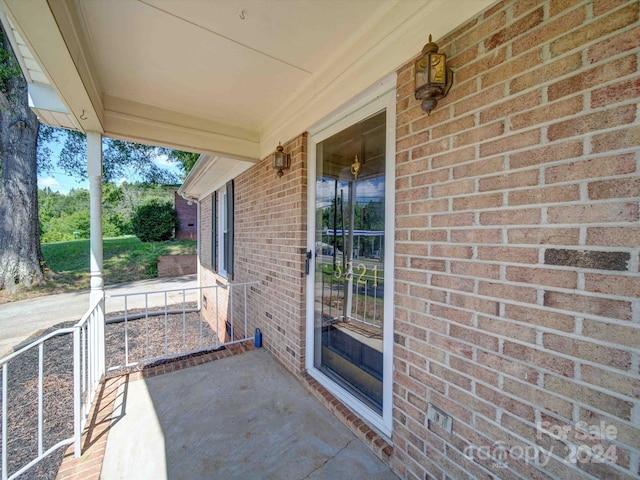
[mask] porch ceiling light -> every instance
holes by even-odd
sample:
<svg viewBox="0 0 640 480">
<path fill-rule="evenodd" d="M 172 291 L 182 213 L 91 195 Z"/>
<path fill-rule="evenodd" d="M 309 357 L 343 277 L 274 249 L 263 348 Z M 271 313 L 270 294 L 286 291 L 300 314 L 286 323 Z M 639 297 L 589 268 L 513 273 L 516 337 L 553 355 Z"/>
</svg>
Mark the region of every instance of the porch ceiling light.
<svg viewBox="0 0 640 480">
<path fill-rule="evenodd" d="M 273 163 L 273 169 L 277 171 L 278 178 L 283 176 L 283 170 L 289 170 L 291 161 L 290 154 L 284 153 L 284 149 L 280 143 L 279 143 L 274 154 Z"/>
<path fill-rule="evenodd" d="M 415 63 L 415 98 L 422 101 L 421 107 L 428 115 L 437 105 L 438 100 L 444 98 L 447 94 L 452 85 L 453 79 L 453 71 L 446 66 L 446 55 L 443 53 L 438 53 L 438 45 L 432 41 L 432 36 L 429 34 L 429 42 L 422 48 L 422 55 Z"/>
</svg>

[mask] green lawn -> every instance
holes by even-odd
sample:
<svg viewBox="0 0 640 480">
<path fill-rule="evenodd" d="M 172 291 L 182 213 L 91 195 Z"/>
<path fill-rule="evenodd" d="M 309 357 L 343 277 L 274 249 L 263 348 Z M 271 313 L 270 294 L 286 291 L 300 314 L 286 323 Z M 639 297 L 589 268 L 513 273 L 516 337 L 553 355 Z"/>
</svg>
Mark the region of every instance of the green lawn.
<svg viewBox="0 0 640 480">
<path fill-rule="evenodd" d="M 104 239 L 103 250 L 104 267 L 103 271 L 105 286 L 124 282 L 157 277 L 157 258 L 162 255 L 196 254 L 196 241 L 175 241 L 142 243 L 139 239 L 133 236 Z M 0 302 L 15 300 L 50 294 L 81 290 L 90 288 L 89 251 L 89 240 L 77 240 L 42 245 L 42 252 L 47 265 L 54 273 L 53 277 L 46 286 L 17 294 L 10 298 L 0 298 Z"/>
</svg>

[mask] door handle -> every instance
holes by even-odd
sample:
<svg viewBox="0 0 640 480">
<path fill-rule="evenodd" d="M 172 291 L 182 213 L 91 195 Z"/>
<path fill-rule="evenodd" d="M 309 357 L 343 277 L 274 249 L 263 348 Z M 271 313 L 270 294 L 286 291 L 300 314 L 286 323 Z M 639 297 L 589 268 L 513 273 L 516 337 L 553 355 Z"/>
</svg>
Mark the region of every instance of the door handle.
<svg viewBox="0 0 640 480">
<path fill-rule="evenodd" d="M 310 250 L 306 252 L 305 267 L 305 274 L 308 275 L 309 275 L 310 271 L 310 260 L 311 260 L 313 256 L 313 252 Z"/>
</svg>

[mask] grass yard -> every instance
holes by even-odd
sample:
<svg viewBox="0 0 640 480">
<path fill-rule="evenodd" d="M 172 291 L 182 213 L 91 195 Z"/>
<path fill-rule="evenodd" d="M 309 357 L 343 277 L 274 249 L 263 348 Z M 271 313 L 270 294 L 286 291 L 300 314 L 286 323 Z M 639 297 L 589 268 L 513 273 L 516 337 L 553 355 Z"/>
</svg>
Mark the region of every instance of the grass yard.
<svg viewBox="0 0 640 480">
<path fill-rule="evenodd" d="M 160 255 L 196 254 L 196 242 L 188 240 L 144 243 L 134 236 L 114 238 L 105 238 L 103 243 L 104 279 L 105 285 L 109 285 L 157 277 L 157 260 Z M 42 245 L 42 253 L 49 268 L 54 272 L 53 277 L 46 286 L 9 295 L 4 290 L 0 291 L 0 303 L 19 300 L 52 294 L 90 289 L 89 240 L 77 240 Z"/>
</svg>

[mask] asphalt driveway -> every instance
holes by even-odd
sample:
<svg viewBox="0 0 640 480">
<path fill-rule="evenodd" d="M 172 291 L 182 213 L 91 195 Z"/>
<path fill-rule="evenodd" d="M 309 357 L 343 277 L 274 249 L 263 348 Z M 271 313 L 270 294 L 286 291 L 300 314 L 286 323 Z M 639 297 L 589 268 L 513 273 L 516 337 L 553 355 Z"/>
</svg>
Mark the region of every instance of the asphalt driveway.
<svg viewBox="0 0 640 480">
<path fill-rule="evenodd" d="M 63 322 L 80 320 L 89 307 L 89 291 L 53 295 L 15 302 L 0 305 L 0 358 L 12 353 L 14 346 L 19 345 L 32 335 L 42 330 Z M 186 276 L 151 279 L 108 286 L 105 288 L 107 312 L 121 310 L 122 299 L 109 297 L 125 293 L 169 290 L 198 287 L 196 275 Z M 150 301 L 163 301 L 163 296 L 149 296 Z"/>
</svg>

